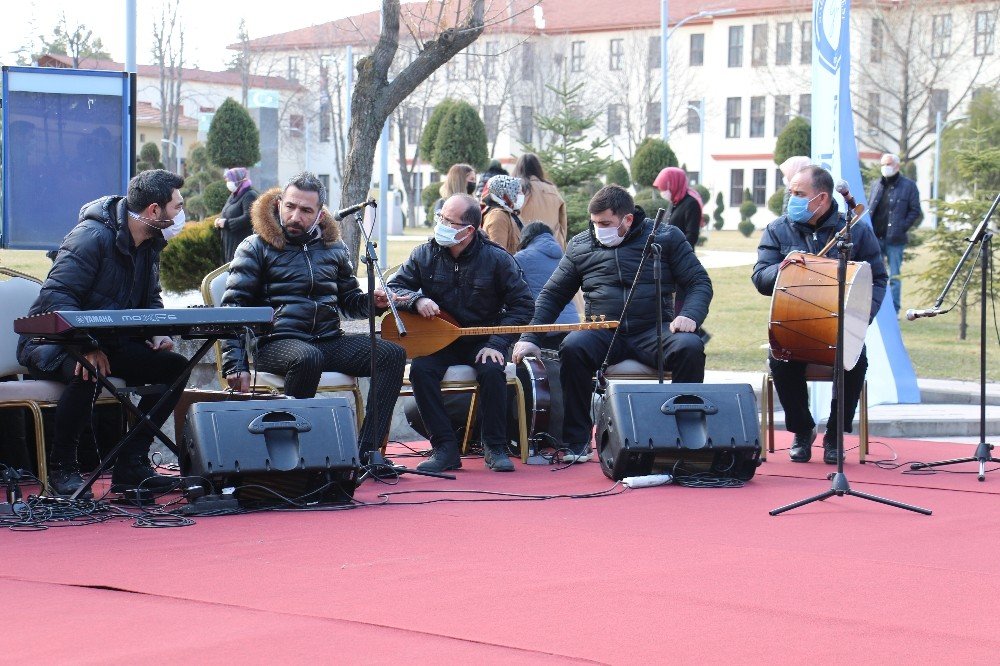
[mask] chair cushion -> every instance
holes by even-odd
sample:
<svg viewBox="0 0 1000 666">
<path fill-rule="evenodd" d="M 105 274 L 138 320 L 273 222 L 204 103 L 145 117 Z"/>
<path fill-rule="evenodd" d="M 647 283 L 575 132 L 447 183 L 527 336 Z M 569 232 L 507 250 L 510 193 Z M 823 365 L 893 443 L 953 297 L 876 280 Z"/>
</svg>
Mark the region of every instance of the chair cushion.
<svg viewBox="0 0 1000 666">
<path fill-rule="evenodd" d="M 456 365 L 451 366 L 447 369 L 443 379 L 444 382 L 460 382 L 473 383 L 476 379 L 474 368 L 469 365 Z M 516 377 L 516 366 L 511 363 L 507 363 L 505 367 L 505 372 L 508 382 Z M 409 378 L 410 364 L 407 363 L 404 380 L 408 382 Z"/>
<path fill-rule="evenodd" d="M 58 401 L 66 385 L 59 382 L 27 379 L 23 380 L 0 382 L 0 402 L 24 400 L 46 403 L 53 403 Z M 125 386 L 125 382 L 120 379 L 112 377 L 111 381 L 117 387 L 121 388 Z M 114 397 L 105 388 L 101 393 L 100 398 Z"/>
<path fill-rule="evenodd" d="M 634 376 L 647 376 L 656 377 L 658 373 L 656 369 L 632 359 L 627 359 L 623 361 L 615 364 L 608 367 L 605 376 L 610 377 L 623 375 Z M 669 371 L 664 372 L 669 375 Z"/>
<path fill-rule="evenodd" d="M 355 385 L 357 381 L 354 377 L 338 372 L 324 372 L 321 376 L 319 384 L 319 391 L 329 387 L 343 387 L 348 390 Z M 251 374 L 251 381 L 254 381 L 256 386 L 264 386 L 279 389 L 284 388 L 284 377 L 276 374 L 261 372 L 255 374 Z"/>
</svg>

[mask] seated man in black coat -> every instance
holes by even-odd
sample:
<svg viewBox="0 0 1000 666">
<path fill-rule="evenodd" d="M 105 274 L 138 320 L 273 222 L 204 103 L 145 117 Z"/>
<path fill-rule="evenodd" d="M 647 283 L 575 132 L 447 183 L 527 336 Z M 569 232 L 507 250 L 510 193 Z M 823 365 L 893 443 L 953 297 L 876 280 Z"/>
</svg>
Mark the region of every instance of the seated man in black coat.
<svg viewBox="0 0 1000 666">
<path fill-rule="evenodd" d="M 610 184 L 596 193 L 589 204 L 591 227 L 570 240 L 566 253 L 537 299 L 533 324 L 551 324 L 577 291 L 583 290 L 586 317 L 603 314 L 608 320 L 619 320 L 639 266 L 645 244 L 654 224 L 623 187 Z M 711 280 L 679 228 L 667 226 L 658 230 L 655 239 L 661 248 L 663 299 L 660 305 L 663 321 L 669 328 L 663 332 L 664 365 L 677 383 L 701 383 L 704 379 L 705 355 L 703 342 L 695 332 L 706 318 L 713 293 Z M 567 452 L 562 458 L 569 462 L 589 461 L 593 424 L 591 413 L 592 379 L 608 353 L 614 330 L 583 330 L 570 333 L 560 347 L 561 368 L 560 375 L 564 404 L 563 445 Z M 652 259 L 644 262 L 635 297 L 620 323 L 617 340 L 608 360 L 612 364 L 631 358 L 654 368 L 657 364 L 655 290 Z M 539 353 L 539 334 L 524 334 L 514 348 L 514 362 Z M 687 295 L 680 314 L 673 311 L 673 292 L 681 286 Z"/>
<path fill-rule="evenodd" d="M 30 315 L 62 310 L 84 310 L 159 309 L 163 307 L 159 277 L 160 252 L 166 244 L 162 233 L 183 213 L 183 199 L 180 192 L 184 179 L 164 170 L 143 171 L 129 182 L 127 197 L 107 196 L 82 206 L 79 222 L 64 239 Z M 83 485 L 76 453 L 80 436 L 90 417 L 99 387 L 95 379 L 59 344 L 40 344 L 28 336 L 20 336 L 17 359 L 38 379 L 59 381 L 68 384 L 56 407 L 54 441 L 49 460 L 49 487 L 58 495 L 71 495 Z M 173 352 L 173 341 L 165 335 L 145 340 L 124 336 L 104 336 L 97 339 L 98 347 L 86 350 L 85 357 L 100 373 L 123 378 L 129 385 L 173 383 L 186 368 L 186 358 Z M 173 485 L 171 478 L 157 475 L 150 465 L 148 454 L 154 433 L 141 428 L 122 450 L 112 472 L 112 492 L 120 492 L 140 486 L 145 490 L 162 490 Z M 173 410 L 176 399 L 149 416 L 159 426 Z M 145 414 L 159 398 L 160 394 L 146 394 L 138 405 Z"/>
</svg>

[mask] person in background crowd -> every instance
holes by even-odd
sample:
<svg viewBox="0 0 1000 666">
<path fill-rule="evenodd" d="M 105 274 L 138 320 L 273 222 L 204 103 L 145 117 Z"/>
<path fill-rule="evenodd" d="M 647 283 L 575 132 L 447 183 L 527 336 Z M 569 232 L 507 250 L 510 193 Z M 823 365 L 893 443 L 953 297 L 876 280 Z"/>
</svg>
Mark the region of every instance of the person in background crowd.
<svg viewBox="0 0 1000 666">
<path fill-rule="evenodd" d="M 542 289 L 556 268 L 563 255 L 563 251 L 555 240 L 551 228 L 543 222 L 534 221 L 524 226 L 518 246 L 519 250 L 514 256 L 523 273 L 533 298 L 537 298 Z M 573 303 L 568 303 L 553 323 L 560 324 L 572 324 L 579 323 L 580 317 Z M 555 332 L 544 335 L 539 346 L 550 349 L 557 349 L 559 344 L 566 334 Z"/>
<path fill-rule="evenodd" d="M 508 171 L 503 168 L 499 160 L 492 159 L 487 168 L 480 177 L 474 190 L 471 194 L 476 198 L 481 200 L 484 194 L 484 188 L 491 177 L 498 175 L 509 175 Z"/>
<path fill-rule="evenodd" d="M 899 313 L 901 305 L 901 283 L 900 274 L 904 250 L 908 241 L 908 233 L 911 228 L 919 223 L 922 218 L 918 189 L 915 182 L 900 173 L 900 158 L 896 155 L 887 153 L 881 157 L 881 169 L 882 177 L 873 183 L 869 197 L 872 225 L 880 244 L 881 252 L 886 259 L 889 275 L 889 284 L 895 310 Z"/>
<path fill-rule="evenodd" d="M 225 170 L 224 177 L 230 194 L 219 216 L 215 221 L 215 226 L 221 230 L 224 264 L 232 261 L 236 249 L 242 241 L 252 233 L 251 214 L 252 206 L 260 194 L 253 188 L 247 169 L 241 166 Z"/>
<path fill-rule="evenodd" d="M 521 179 L 525 200 L 520 212 L 521 220 L 543 221 L 551 230 L 553 237 L 563 250 L 566 246 L 568 231 L 568 221 L 565 203 L 556 186 L 548 180 L 537 154 L 525 153 L 517 161 L 514 171 L 514 176 Z"/>
<path fill-rule="evenodd" d="M 696 250 L 701 226 L 702 203 L 698 192 L 690 187 L 686 172 L 678 167 L 667 167 L 660 172 L 652 185 L 661 192 L 662 197 L 671 202 L 672 206 L 669 215 L 669 224 L 678 227 L 684 234 L 692 248 Z"/>
<path fill-rule="evenodd" d="M 521 191 L 521 181 L 517 178 L 505 175 L 498 175 L 490 178 L 483 193 L 482 204 L 482 231 L 492 241 L 506 250 L 512 255 L 517 251 L 523 225 L 518 213 L 524 201 L 524 195 Z"/>
<path fill-rule="evenodd" d="M 790 183 L 794 175 L 802 169 L 811 164 L 811 159 L 806 156 L 792 156 L 785 160 L 779 167 L 783 177 L 785 185 L 785 190 L 783 198 L 781 214 L 783 215 L 787 212 L 787 208 L 790 196 Z"/>
<path fill-rule="evenodd" d="M 441 197 L 434 203 L 434 214 L 439 213 L 446 199 L 455 194 L 467 194 L 471 195 L 476 189 L 476 171 L 471 165 L 459 163 L 452 166 L 449 170 L 444 181 L 440 187 L 439 192 Z"/>
</svg>

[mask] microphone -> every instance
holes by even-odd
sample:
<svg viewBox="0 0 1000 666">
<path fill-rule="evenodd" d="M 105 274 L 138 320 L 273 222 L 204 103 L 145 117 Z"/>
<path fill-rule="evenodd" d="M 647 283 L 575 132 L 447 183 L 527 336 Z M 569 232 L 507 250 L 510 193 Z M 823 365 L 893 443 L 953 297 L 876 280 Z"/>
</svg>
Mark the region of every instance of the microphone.
<svg viewBox="0 0 1000 666">
<path fill-rule="evenodd" d="M 855 209 L 857 205 L 853 197 L 850 193 L 848 181 L 841 179 L 836 182 L 835 190 L 842 195 L 850 210 Z"/>
<path fill-rule="evenodd" d="M 934 317 L 943 313 L 936 308 L 928 308 L 930 309 L 919 310 L 909 309 L 906 313 L 906 320 L 911 321 L 921 318 L 927 318 Z"/>
<path fill-rule="evenodd" d="M 359 211 L 368 206 L 377 206 L 375 199 L 368 199 L 370 200 L 344 208 L 336 212 L 333 216 L 336 221 L 340 221 L 344 218 Z"/>
</svg>

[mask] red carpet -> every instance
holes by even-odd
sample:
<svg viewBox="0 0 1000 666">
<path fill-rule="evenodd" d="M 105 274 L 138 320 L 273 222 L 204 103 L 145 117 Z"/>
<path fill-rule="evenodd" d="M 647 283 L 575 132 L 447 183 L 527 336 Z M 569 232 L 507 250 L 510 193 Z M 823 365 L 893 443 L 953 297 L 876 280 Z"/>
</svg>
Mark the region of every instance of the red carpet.
<svg viewBox="0 0 1000 666">
<path fill-rule="evenodd" d="M 13 624 L 0 651 L 8 664 L 33 660 L 105 664 L 216 659 L 249 663 L 542 663 L 546 662 L 657 663 L 992 662 L 1000 645 L 990 622 L 1000 609 L 993 557 L 1000 524 L 1000 472 L 979 483 L 973 474 L 909 475 L 851 461 L 846 467 L 852 488 L 933 509 L 929 517 L 852 497 L 837 497 L 772 518 L 767 510 L 827 490 L 830 466 L 791 464 L 780 450 L 741 489 L 648 488 L 607 497 L 521 502 L 440 503 L 374 507 L 332 512 L 280 512 L 198 519 L 194 527 L 134 530 L 127 521 L 33 532 L 5 532 L 1 538 L 5 564 L 0 581 Z M 355 497 L 374 503 L 380 491 L 472 489 L 535 494 L 585 494 L 612 487 L 593 462 L 557 472 L 518 464 L 516 474 L 487 473 L 479 460 L 467 460 L 457 482 L 406 476 L 393 488 L 367 482 Z M 903 460 L 933 460 L 971 455 L 973 446 L 887 441 Z M 392 496 L 392 504 L 455 497 L 422 493 Z M 890 449 L 873 442 L 872 458 L 885 457 Z M 974 464 L 948 469 L 974 472 Z"/>
</svg>

